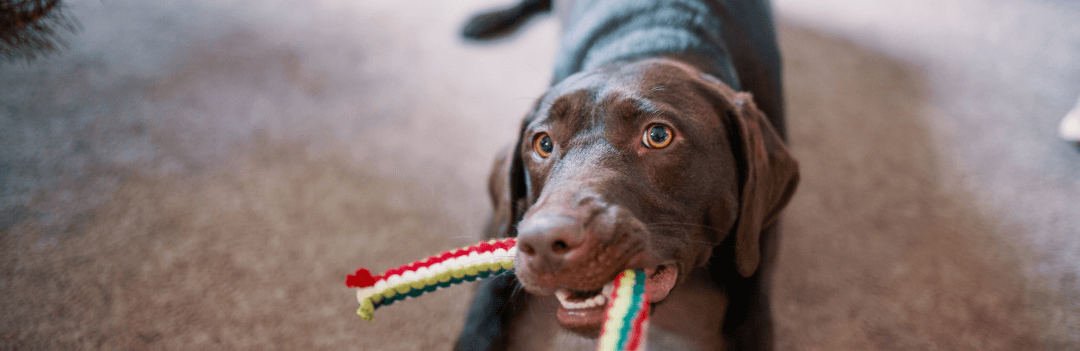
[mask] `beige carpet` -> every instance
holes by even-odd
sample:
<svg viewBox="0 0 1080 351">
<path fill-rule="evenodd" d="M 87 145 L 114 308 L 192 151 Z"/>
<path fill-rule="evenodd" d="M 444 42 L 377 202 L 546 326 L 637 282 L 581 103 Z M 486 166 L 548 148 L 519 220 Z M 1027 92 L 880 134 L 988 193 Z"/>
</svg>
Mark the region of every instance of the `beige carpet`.
<svg viewBox="0 0 1080 351">
<path fill-rule="evenodd" d="M 0 324 L 0 350 L 122 349 L 381 350 L 447 349 L 458 332 L 471 288 L 461 286 L 380 310 L 374 323 L 357 318 L 353 293 L 342 282 L 358 265 L 381 270 L 449 248 L 473 244 L 489 210 L 484 184 L 487 168 L 499 147 L 513 140 L 517 123 L 548 82 L 558 27 L 549 19 L 531 23 L 521 35 L 492 44 L 464 44 L 455 35 L 466 14 L 500 3 L 494 0 L 463 4 L 425 1 L 390 2 L 325 0 L 302 3 L 191 1 L 116 1 L 71 1 L 84 30 L 64 54 L 32 63 L 0 66 Z M 1039 246 L 1070 234 L 1050 225 L 1036 241 L 1016 239 L 1016 218 L 997 219 L 999 195 L 990 199 L 957 158 L 948 132 L 962 127 L 935 122 L 950 113 L 928 64 L 863 44 L 858 33 L 845 34 L 843 25 L 819 29 L 809 14 L 779 7 L 793 149 L 802 164 L 803 183 L 787 214 L 775 299 L 780 350 L 1063 350 L 1080 348 L 1076 278 L 1067 265 L 1051 274 L 1031 267 L 1066 261 Z"/>
</svg>

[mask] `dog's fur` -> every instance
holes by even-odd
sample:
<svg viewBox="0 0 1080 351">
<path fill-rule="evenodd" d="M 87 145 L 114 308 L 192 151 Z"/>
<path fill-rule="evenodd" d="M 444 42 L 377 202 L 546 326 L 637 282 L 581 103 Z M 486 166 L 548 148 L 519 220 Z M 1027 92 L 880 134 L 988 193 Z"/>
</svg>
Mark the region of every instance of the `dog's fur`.
<svg viewBox="0 0 1080 351">
<path fill-rule="evenodd" d="M 596 324 L 565 317 L 552 294 L 555 290 L 596 291 L 624 269 L 644 269 L 650 276 L 649 298 L 653 301 L 652 323 L 648 337 L 650 349 L 772 350 L 772 326 L 768 297 L 768 278 L 777 240 L 779 214 L 794 193 L 798 179 L 797 165 L 784 146 L 778 55 L 767 3 L 752 1 L 737 3 L 701 0 L 627 1 L 622 3 L 600 0 L 566 5 L 564 38 L 557 61 L 554 83 L 523 122 L 518 142 L 496 161 L 489 183 L 494 212 L 486 236 L 494 237 L 518 236 L 519 248 L 516 276 L 493 279 L 480 285 L 456 349 L 595 349 Z M 467 29 L 466 36 L 494 36 L 515 27 L 531 15 L 551 8 L 549 1 L 529 0 L 511 10 L 477 17 Z M 642 136 L 657 124 L 670 129 L 672 144 L 662 148 L 650 148 Z M 549 135 L 554 147 L 547 157 L 535 149 L 538 137 Z"/>
</svg>

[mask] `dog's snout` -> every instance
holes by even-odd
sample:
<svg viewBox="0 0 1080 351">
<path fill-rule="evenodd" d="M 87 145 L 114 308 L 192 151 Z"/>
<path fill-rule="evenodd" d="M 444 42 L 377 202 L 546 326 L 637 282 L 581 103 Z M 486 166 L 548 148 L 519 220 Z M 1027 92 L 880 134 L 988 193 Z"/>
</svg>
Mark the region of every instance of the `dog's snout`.
<svg viewBox="0 0 1080 351">
<path fill-rule="evenodd" d="M 518 246 L 526 262 L 532 269 L 549 273 L 559 272 L 576 250 L 580 248 L 585 239 L 586 230 L 581 222 L 573 217 L 566 215 L 549 215 L 547 216 L 534 217 L 523 222 L 518 234 Z"/>
</svg>

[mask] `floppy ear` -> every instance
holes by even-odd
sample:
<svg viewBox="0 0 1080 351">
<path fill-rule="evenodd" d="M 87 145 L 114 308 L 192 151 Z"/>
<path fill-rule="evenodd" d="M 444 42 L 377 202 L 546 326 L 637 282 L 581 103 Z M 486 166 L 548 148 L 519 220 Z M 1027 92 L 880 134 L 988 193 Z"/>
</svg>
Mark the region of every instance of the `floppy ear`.
<svg viewBox="0 0 1080 351">
<path fill-rule="evenodd" d="M 476 286 L 476 291 L 464 325 L 454 347 L 455 350 L 470 349 L 503 349 L 509 344 L 510 326 L 516 315 L 525 308 L 528 301 L 527 294 L 518 294 L 520 286 L 514 275 L 503 275 L 488 279 Z M 516 237 L 517 233 L 516 225 L 524 212 L 526 181 L 521 155 L 520 140 L 515 144 L 504 148 L 496 158 L 488 179 L 488 188 L 493 211 L 484 234 L 485 239 L 512 237 Z"/>
<path fill-rule="evenodd" d="M 776 222 L 782 209 L 789 203 L 799 180 L 798 166 L 779 135 L 765 116 L 754 103 L 750 93 L 740 92 L 733 95 L 723 94 L 732 98 L 732 113 L 727 115 L 728 121 L 730 141 L 738 165 L 742 171 L 739 217 L 735 229 L 736 238 L 735 252 L 738 271 L 744 277 L 751 277 L 756 271 L 761 259 L 760 242 L 761 231 Z"/>
<path fill-rule="evenodd" d="M 488 181 L 489 194 L 494 213 L 490 219 L 484 234 L 485 239 L 512 237 L 517 237 L 516 223 L 520 221 L 526 209 L 525 197 L 527 187 L 520 149 L 520 140 L 505 149 L 500 153 L 492 167 Z"/>
</svg>

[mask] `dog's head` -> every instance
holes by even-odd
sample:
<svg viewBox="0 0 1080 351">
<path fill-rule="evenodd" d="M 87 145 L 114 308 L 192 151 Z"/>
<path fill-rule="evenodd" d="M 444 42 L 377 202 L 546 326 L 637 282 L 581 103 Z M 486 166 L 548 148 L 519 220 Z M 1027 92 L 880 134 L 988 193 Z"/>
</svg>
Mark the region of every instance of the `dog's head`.
<svg viewBox="0 0 1080 351">
<path fill-rule="evenodd" d="M 691 66 L 669 59 L 649 59 L 627 64 L 609 65 L 570 77 L 548 91 L 523 123 L 519 141 L 504 165 L 509 178 L 493 180 L 497 215 L 505 220 L 504 235 L 518 236 L 519 255 L 515 265 L 517 278 L 529 293 L 546 296 L 557 295 L 562 304 L 557 317 L 564 327 L 579 330 L 597 329 L 603 321 L 605 287 L 624 269 L 644 269 L 648 275 L 650 301 L 659 302 L 684 279 L 686 272 L 706 264 L 715 247 L 730 234 L 735 236 L 735 263 L 743 277 L 754 275 L 760 262 L 759 235 L 762 229 L 775 221 L 793 192 L 798 179 L 797 167 L 782 141 L 747 93 L 739 93 Z"/>
</svg>

